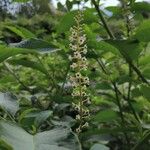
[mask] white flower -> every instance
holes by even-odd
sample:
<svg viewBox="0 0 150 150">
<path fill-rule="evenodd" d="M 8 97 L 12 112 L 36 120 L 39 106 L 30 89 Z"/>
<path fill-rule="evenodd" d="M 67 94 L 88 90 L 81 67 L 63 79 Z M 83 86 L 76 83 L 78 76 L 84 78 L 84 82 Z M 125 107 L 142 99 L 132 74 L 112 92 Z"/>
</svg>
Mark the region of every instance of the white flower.
<svg viewBox="0 0 150 150">
<path fill-rule="evenodd" d="M 82 35 L 79 39 L 79 43 L 80 45 L 84 44 L 84 43 L 86 40 L 85 34 L 83 37 Z"/>
<path fill-rule="evenodd" d="M 82 128 L 88 128 L 89 127 L 89 123 L 87 121 L 83 126 L 82 124 Z"/>
<path fill-rule="evenodd" d="M 70 67 L 73 69 L 77 68 L 79 66 L 75 63 L 73 63 Z"/>
<path fill-rule="evenodd" d="M 71 62 L 73 58 L 70 54 L 69 57 L 68 57 Z"/>
<path fill-rule="evenodd" d="M 81 59 L 82 58 L 82 54 L 81 56 L 80 52 L 76 52 L 78 51 L 74 52 L 74 58 L 77 59 Z"/>
<path fill-rule="evenodd" d="M 75 74 L 76 78 L 81 78 L 82 76 L 80 72 L 78 72 Z"/>
<path fill-rule="evenodd" d="M 82 61 L 85 62 L 87 61 L 86 57 L 82 57 Z"/>
<path fill-rule="evenodd" d="M 80 115 L 76 115 L 76 120 L 80 120 L 81 118 L 81 116 Z"/>
<path fill-rule="evenodd" d="M 76 132 L 79 134 L 81 132 L 81 128 L 80 127 L 76 129 Z"/>
<path fill-rule="evenodd" d="M 73 42 L 74 40 L 74 39 L 71 35 L 69 38 L 70 42 Z"/>
<path fill-rule="evenodd" d="M 90 78 L 86 77 L 83 79 L 84 83 L 85 84 L 89 85 L 89 79 Z"/>
<path fill-rule="evenodd" d="M 78 50 L 77 49 L 77 45 L 69 44 L 69 47 L 74 51 Z"/>
<path fill-rule="evenodd" d="M 76 115 L 76 120 L 78 120 L 79 124 L 78 128 L 76 130 L 77 133 L 80 133 L 82 129 L 88 126 L 88 123 L 84 121 L 89 117 L 89 111 L 86 106 L 87 103 L 89 103 L 88 98 L 89 96 L 87 92 L 87 85 L 89 85 L 89 78 L 84 75 L 82 71 L 87 69 L 87 60 L 85 56 L 84 56 L 87 52 L 86 38 L 86 34 L 85 36 L 83 29 L 83 25 L 81 23 L 83 15 L 80 13 L 78 13 L 78 14 L 75 18 L 77 25 L 70 29 L 71 33 L 71 35 L 69 38 L 71 44 L 69 46 L 72 51 L 73 51 L 73 55 L 71 56 L 69 56 L 69 60 L 72 61 L 73 61 L 71 65 L 72 70 L 74 73 L 74 75 L 70 77 L 70 79 L 73 89 L 72 95 L 76 101 L 77 104 L 72 103 L 74 108 L 78 113 L 77 117 Z"/>
</svg>

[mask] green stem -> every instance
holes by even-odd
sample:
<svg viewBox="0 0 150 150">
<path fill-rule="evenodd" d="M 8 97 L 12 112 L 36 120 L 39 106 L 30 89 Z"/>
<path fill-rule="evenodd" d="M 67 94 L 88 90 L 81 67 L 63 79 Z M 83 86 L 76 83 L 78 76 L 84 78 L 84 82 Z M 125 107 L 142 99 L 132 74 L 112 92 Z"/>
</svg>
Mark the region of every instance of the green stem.
<svg viewBox="0 0 150 150">
<path fill-rule="evenodd" d="M 120 114 L 119 112 L 120 116 L 120 117 L 122 121 L 122 123 L 121 124 L 123 128 L 127 127 L 124 125 L 126 124 L 123 114 L 123 112 L 119 98 L 117 87 L 115 83 L 113 84 L 114 86 L 116 97 L 116 99 L 119 109 Z M 123 132 L 127 142 L 127 143 L 130 148 L 130 141 L 126 132 Z"/>
<path fill-rule="evenodd" d="M 135 118 L 139 123 L 140 121 L 133 107 L 131 101 L 130 103 L 130 99 L 127 98 L 129 97 L 127 97 L 123 94 L 122 94 L 120 90 L 116 87 L 116 89 L 119 95 L 121 95 L 123 99 L 127 101 L 130 108 Z M 109 76 L 110 74 L 108 70 L 106 68 L 102 60 L 97 58 L 96 59 L 96 60 L 99 65 L 104 73 Z M 111 82 L 114 87 L 116 83 L 112 81 Z M 96 55 L 98 54 L 93 50 L 92 50 L 95 54 Z"/>
<path fill-rule="evenodd" d="M 78 136 L 78 135 L 73 132 L 72 131 L 73 134 L 76 138 L 79 146 L 79 150 L 82 150 L 82 145 Z"/>
<path fill-rule="evenodd" d="M 18 82 L 20 84 L 29 92 L 32 93 L 32 91 L 29 87 L 25 85 L 15 73 L 9 66 L 8 64 L 4 62 L 3 65 L 5 66 L 5 70 L 6 68 L 9 73 L 10 71 L 10 73 Z"/>
<path fill-rule="evenodd" d="M 102 14 L 100 8 L 99 10 L 99 5 L 97 4 L 95 0 L 91 0 L 93 4 L 94 5 L 99 17 L 101 20 L 104 26 L 104 27 L 106 30 L 110 38 L 114 39 L 115 41 L 115 37 L 112 33 L 105 19 Z M 126 61 L 132 68 L 140 78 L 143 82 L 150 86 L 150 84 L 144 77 L 138 68 L 125 56 L 127 55 L 124 55 L 118 48 L 119 51 L 125 59 Z"/>
<path fill-rule="evenodd" d="M 95 0 L 91 0 L 93 4 L 94 5 L 97 12 L 104 26 L 104 27 L 109 35 L 111 37 L 109 38 L 115 39 L 114 35 L 113 34 L 109 28 L 109 26 L 107 24 L 105 19 L 102 14 L 100 8 L 99 10 L 99 6 L 98 2 L 97 4 Z"/>
<path fill-rule="evenodd" d="M 49 72 L 43 63 L 39 56 L 36 55 L 36 57 L 39 62 L 43 67 L 45 69 L 47 76 L 48 79 L 49 81 L 49 87 L 51 85 L 51 82 L 52 82 L 53 86 L 56 87 L 57 84 L 55 82 L 52 77 L 50 76 Z M 50 81 L 52 81 L 50 82 Z"/>
<path fill-rule="evenodd" d="M 147 133 L 146 134 L 141 140 L 140 138 L 139 142 L 130 150 L 140 150 L 141 149 L 140 146 L 146 144 L 144 143 L 150 139 L 150 132 L 149 132 Z M 147 146 L 147 148 L 148 148 L 148 147 Z"/>
<path fill-rule="evenodd" d="M 70 70 L 70 65 L 68 65 L 65 75 L 65 78 L 61 87 L 61 91 L 60 89 L 61 93 L 63 93 L 65 84 L 66 83 L 68 74 Z"/>
</svg>

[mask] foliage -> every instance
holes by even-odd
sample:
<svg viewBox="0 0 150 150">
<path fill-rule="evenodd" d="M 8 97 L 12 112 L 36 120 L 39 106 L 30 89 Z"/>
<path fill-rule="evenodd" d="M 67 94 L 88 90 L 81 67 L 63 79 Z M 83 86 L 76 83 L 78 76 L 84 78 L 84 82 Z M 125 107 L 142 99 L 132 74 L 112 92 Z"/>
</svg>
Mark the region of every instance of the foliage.
<svg viewBox="0 0 150 150">
<path fill-rule="evenodd" d="M 11 4 L 4 0 L 8 5 L 4 7 L 0 1 L 0 11 L 2 11 L 0 30 L 0 130 L 0 149 L 5 150 L 18 150 L 22 149 L 51 150 L 82 150 L 107 150 L 111 149 L 122 150 L 148 150 L 150 145 L 150 81 L 150 19 L 150 4 L 146 2 L 137 2 L 133 0 L 119 1 L 120 5 L 116 6 L 102 7 L 99 0 L 72 0 L 66 0 L 64 5 L 58 2 L 58 7 L 54 9 L 53 2 L 43 1 L 42 6 L 40 0 L 36 1 L 24 0 L 12 0 Z M 87 39 L 87 52 L 86 57 L 88 61 L 88 67 L 85 73 L 89 78 L 90 82 L 87 92 L 90 97 L 90 101 L 87 107 L 90 111 L 89 127 L 82 130 L 81 134 L 76 134 L 75 130 L 79 126 L 76 118 L 77 112 L 72 105 L 75 101 L 71 94 L 73 89 L 68 77 L 71 71 L 68 57 L 72 52 L 69 45 L 70 28 L 75 25 L 74 17 L 77 13 L 77 7 L 83 10 L 84 20 L 83 28 Z M 16 12 L 11 13 L 10 6 L 13 6 L 17 4 Z M 92 6 L 86 6 L 86 2 L 91 2 Z"/>
</svg>

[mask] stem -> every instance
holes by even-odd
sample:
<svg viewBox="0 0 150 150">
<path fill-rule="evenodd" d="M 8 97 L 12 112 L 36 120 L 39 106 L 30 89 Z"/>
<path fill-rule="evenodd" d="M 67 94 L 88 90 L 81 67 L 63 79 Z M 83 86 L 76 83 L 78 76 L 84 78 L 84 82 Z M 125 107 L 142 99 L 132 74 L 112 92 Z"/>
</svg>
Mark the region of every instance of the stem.
<svg viewBox="0 0 150 150">
<path fill-rule="evenodd" d="M 140 122 L 139 118 L 136 113 L 136 112 L 133 107 L 131 101 L 130 102 L 131 98 L 130 99 L 131 95 L 131 91 L 132 83 L 131 77 L 132 79 L 132 69 L 130 65 L 129 66 L 129 78 L 128 91 L 126 101 L 127 99 L 128 104 L 131 109 L 134 116 L 138 122 Z"/>
<path fill-rule="evenodd" d="M 78 135 L 73 132 L 72 131 L 73 134 L 76 138 L 79 145 L 79 150 L 82 150 L 82 145 L 78 136 Z"/>
<path fill-rule="evenodd" d="M 131 29 L 131 24 L 128 12 L 129 11 L 128 8 L 126 1 L 122 0 L 119 0 L 125 13 L 124 14 L 123 13 L 126 24 L 127 34 L 128 39 L 130 37 Z M 131 13 L 130 11 L 129 13 Z"/>
<path fill-rule="evenodd" d="M 80 92 L 79 90 L 80 94 L 79 102 L 80 106 L 80 111 L 79 109 L 80 113 L 79 111 L 80 119 L 80 127 L 82 125 L 83 113 L 82 111 L 83 109 L 82 94 L 82 91 L 81 78 L 79 82 L 80 86 Z M 79 38 L 80 34 L 79 27 L 80 29 L 80 24 L 81 23 L 77 22 L 77 30 L 78 34 L 77 39 L 77 46 L 78 52 L 80 48 L 79 43 Z M 80 68 L 81 70 L 79 63 L 80 62 L 77 62 L 79 67 L 78 68 L 78 72 L 80 72 Z"/>
<path fill-rule="evenodd" d="M 45 69 L 49 82 L 49 86 L 51 84 L 50 81 L 52 81 L 54 87 L 56 87 L 56 84 L 52 77 L 50 76 L 49 72 L 43 63 L 39 56 L 36 55 L 36 57 L 39 62 L 43 67 Z"/>
<path fill-rule="evenodd" d="M 70 70 L 70 64 L 67 68 L 67 70 L 65 74 L 65 78 L 61 87 L 61 91 L 60 89 L 61 93 L 63 93 L 64 87 L 67 80 L 67 77 Z"/>
<path fill-rule="evenodd" d="M 142 145 L 147 141 L 150 139 L 150 132 L 147 133 L 143 136 L 144 137 L 139 140 L 139 142 L 130 150 L 139 150 L 141 145 Z"/>
<path fill-rule="evenodd" d="M 14 116 L 13 116 L 6 110 L 2 108 L 2 109 L 5 113 L 11 120 L 12 122 L 16 123 Z M 1 117 L 1 118 L 5 119 L 2 117 Z"/>
<path fill-rule="evenodd" d="M 111 80 L 112 85 L 116 87 L 116 89 L 119 95 L 120 94 L 121 95 L 123 99 L 127 101 L 130 108 L 135 118 L 139 123 L 140 121 L 133 107 L 131 101 L 130 103 L 130 99 L 127 98 L 129 97 L 127 97 L 123 94 L 121 92 L 117 87 L 118 86 L 115 86 L 116 84 L 117 83 Z M 97 58 L 95 58 L 97 62 L 102 69 L 102 70 L 105 74 L 109 76 L 110 74 L 108 70 L 106 68 L 102 60 Z M 96 55 L 98 54 L 93 50 L 92 50 L 95 54 Z"/>
<path fill-rule="evenodd" d="M 99 8 L 99 4 L 98 3 L 97 4 L 95 0 L 91 0 L 93 4 L 94 5 L 97 12 L 104 26 L 104 27 L 109 35 L 111 37 L 109 38 L 115 39 L 114 35 L 113 34 L 109 28 L 109 27 L 106 22 L 106 21 L 101 12 Z"/>
<path fill-rule="evenodd" d="M 131 93 L 132 79 L 131 81 L 132 75 L 132 70 L 130 64 L 129 66 L 129 78 L 128 91 L 127 98 L 129 101 Z"/>
<path fill-rule="evenodd" d="M 119 112 L 122 122 L 121 124 L 123 128 L 127 127 L 124 125 L 126 124 L 125 121 L 123 114 L 123 112 L 119 98 L 117 87 L 115 83 L 113 84 L 114 86 L 116 97 L 116 99 L 119 109 L 120 114 Z M 130 141 L 126 132 L 123 132 L 127 142 L 128 146 L 130 146 Z"/>
<path fill-rule="evenodd" d="M 29 87 L 25 85 L 15 73 L 9 66 L 8 64 L 4 62 L 3 64 L 7 70 L 9 73 L 10 71 L 10 73 L 18 82 L 20 84 L 29 92 L 32 93 L 32 91 Z"/>
<path fill-rule="evenodd" d="M 111 39 L 115 40 L 115 38 L 110 29 L 106 21 L 101 12 L 99 8 L 99 6 L 96 2 L 95 0 L 91 0 L 93 4 L 94 5 L 99 17 L 101 20 L 104 26 L 104 27 L 106 30 L 110 38 L 113 38 Z M 118 48 L 119 51 L 125 59 L 126 61 L 132 68 L 140 78 L 143 82 L 150 86 L 150 84 L 144 77 L 138 68 L 125 56 L 127 55 L 124 55 Z"/>
</svg>

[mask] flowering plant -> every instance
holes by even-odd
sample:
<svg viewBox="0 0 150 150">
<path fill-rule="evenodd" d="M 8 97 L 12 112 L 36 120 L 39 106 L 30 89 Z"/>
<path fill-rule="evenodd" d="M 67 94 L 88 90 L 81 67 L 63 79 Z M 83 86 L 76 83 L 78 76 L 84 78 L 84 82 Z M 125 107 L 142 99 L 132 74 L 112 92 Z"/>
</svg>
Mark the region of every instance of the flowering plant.
<svg viewBox="0 0 150 150">
<path fill-rule="evenodd" d="M 73 55 L 68 57 L 72 63 L 71 66 L 71 68 L 73 72 L 71 76 L 70 74 L 70 80 L 73 86 L 73 90 L 72 95 L 76 102 L 77 103 L 73 103 L 73 106 L 78 113 L 76 116 L 76 119 L 79 123 L 79 125 L 77 129 L 76 130 L 77 133 L 79 133 L 83 130 L 81 129 L 88 127 L 88 122 L 86 122 L 86 121 L 89 116 L 89 111 L 87 107 L 85 106 L 90 102 L 89 100 L 89 96 L 87 93 L 87 87 L 89 84 L 89 79 L 85 74 L 86 69 L 87 71 L 87 64 L 88 66 L 87 60 L 85 56 L 87 52 L 86 37 L 85 33 L 84 35 L 82 20 L 83 22 L 83 14 L 80 12 L 79 11 L 77 15 L 75 18 L 76 26 L 73 26 L 70 30 L 71 34 L 69 38 L 70 42 L 70 48 L 73 52 Z"/>
</svg>

